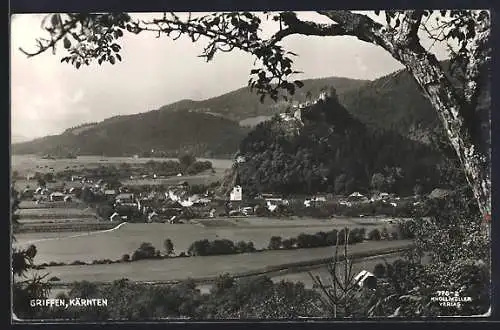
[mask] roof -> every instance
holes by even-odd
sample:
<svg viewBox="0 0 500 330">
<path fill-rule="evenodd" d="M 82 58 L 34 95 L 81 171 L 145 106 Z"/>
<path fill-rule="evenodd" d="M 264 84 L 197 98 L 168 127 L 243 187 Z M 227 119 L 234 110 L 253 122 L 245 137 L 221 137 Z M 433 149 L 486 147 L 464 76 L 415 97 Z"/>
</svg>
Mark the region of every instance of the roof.
<svg viewBox="0 0 500 330">
<path fill-rule="evenodd" d="M 371 277 L 375 277 L 374 274 L 371 273 L 365 270 L 363 270 L 357 274 L 354 279 L 358 282 L 362 282 L 367 279 L 365 278 Z"/>
<path fill-rule="evenodd" d="M 116 191 L 111 189 L 107 190 L 105 190 L 104 193 L 106 195 L 112 195 L 116 194 Z"/>
<path fill-rule="evenodd" d="M 353 192 L 353 193 L 348 196 L 351 197 L 363 197 L 365 196 L 358 192 Z"/>
<path fill-rule="evenodd" d="M 50 194 L 52 195 L 50 196 L 60 196 L 61 197 L 66 195 L 60 192 L 54 192 Z"/>
</svg>

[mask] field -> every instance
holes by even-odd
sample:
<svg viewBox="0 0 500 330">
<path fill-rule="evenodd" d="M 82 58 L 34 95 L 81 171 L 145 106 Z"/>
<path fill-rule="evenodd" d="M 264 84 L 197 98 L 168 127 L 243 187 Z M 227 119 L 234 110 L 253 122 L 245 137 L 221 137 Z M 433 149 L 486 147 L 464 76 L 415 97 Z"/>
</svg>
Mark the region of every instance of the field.
<svg viewBox="0 0 500 330">
<path fill-rule="evenodd" d="M 323 265 L 319 267 L 308 270 L 310 271 L 297 272 L 293 272 L 283 275 L 274 276 L 272 281 L 278 282 L 283 280 L 293 282 L 300 282 L 304 283 L 305 287 L 309 289 L 313 287 L 313 281 L 310 275 L 310 273 L 314 276 L 319 276 L 322 283 L 326 285 L 330 285 L 332 283 L 330 281 L 331 277 L 326 266 Z M 380 256 L 363 259 L 353 263 L 352 273 L 358 273 L 363 270 L 366 270 L 372 272 L 375 266 L 379 263 L 384 263 L 384 261 L 390 263 L 401 258 L 397 255 L 391 255 L 387 256 Z"/>
<path fill-rule="evenodd" d="M 131 179 L 121 180 L 121 183 L 126 186 L 132 186 L 155 185 L 173 185 L 177 184 L 182 181 L 184 181 L 191 185 L 197 185 L 201 184 L 208 185 L 218 181 L 222 179 L 224 175 L 224 170 L 221 169 L 214 172 L 216 173 L 193 175 L 187 175 L 180 177 L 175 176 L 163 179 Z"/>
<path fill-rule="evenodd" d="M 20 208 L 18 212 L 21 218 L 59 218 L 63 217 L 70 218 L 90 217 L 95 216 L 95 212 L 89 208 L 84 209 L 76 208 L 37 208 L 39 209 L 32 208 L 28 208 L 24 209 Z"/>
<path fill-rule="evenodd" d="M 12 155 L 11 158 L 12 168 L 17 171 L 21 175 L 25 175 L 29 173 L 33 173 L 37 171 L 43 173 L 51 171 L 58 172 L 67 169 L 80 169 L 84 167 L 89 168 L 97 167 L 101 165 L 119 165 L 123 163 L 136 164 L 142 164 L 151 160 L 158 161 L 163 161 L 172 160 L 172 158 L 143 158 L 121 157 L 80 156 L 75 159 L 56 159 L 58 160 L 42 159 L 35 155 Z M 213 167 L 216 171 L 220 169 L 224 170 L 230 168 L 232 164 L 232 160 L 220 159 L 207 159 L 199 158 L 198 160 L 203 161 L 207 160 L 212 162 Z"/>
<path fill-rule="evenodd" d="M 43 273 L 49 272 L 51 276 L 56 276 L 64 283 L 84 280 L 102 282 L 107 282 L 123 278 L 127 278 L 134 281 L 162 281 L 181 280 L 189 277 L 195 279 L 218 276 L 225 273 L 234 274 L 264 269 L 271 266 L 277 266 L 283 264 L 300 262 L 332 257 L 334 249 L 330 247 L 323 248 L 302 249 L 287 251 L 269 251 L 258 253 L 219 256 L 197 257 L 180 258 L 156 260 L 144 260 L 128 263 L 85 266 L 68 266 L 50 267 L 36 272 Z M 407 246 L 411 241 L 402 241 L 376 242 L 364 242 L 351 246 L 350 253 L 355 253 L 396 248 Z"/>
<path fill-rule="evenodd" d="M 295 237 L 302 233 L 313 233 L 335 229 L 341 229 L 347 226 L 353 228 L 362 226 L 350 219 L 315 220 L 317 219 L 287 220 L 256 218 L 241 218 L 239 219 L 219 219 L 219 226 L 204 226 L 203 222 L 212 221 L 208 220 L 188 224 L 126 223 L 115 230 L 96 232 L 87 232 L 81 233 L 77 236 L 67 233 L 61 233 L 55 237 L 51 235 L 44 237 L 39 234 L 24 233 L 16 234 L 16 246 L 26 246 L 35 242 L 38 251 L 37 258 L 38 263 L 54 261 L 61 262 L 71 262 L 76 260 L 87 261 L 98 259 L 117 259 L 126 253 L 130 254 L 138 248 L 142 242 L 150 242 L 159 250 L 163 250 L 163 243 L 166 238 L 170 238 L 173 242 L 176 253 L 186 252 L 191 243 L 197 240 L 204 239 L 212 240 L 225 238 L 235 241 L 252 241 L 257 249 L 266 248 L 272 236 L 280 236 L 284 238 Z"/>
<path fill-rule="evenodd" d="M 330 277 L 326 266 L 322 265 L 321 266 L 312 268 L 308 271 L 296 272 L 290 272 L 284 275 L 280 275 L 266 274 L 276 283 L 283 280 L 293 282 L 300 282 L 304 283 L 305 287 L 309 289 L 313 288 L 313 282 L 310 276 L 309 272 L 314 276 L 319 276 L 324 284 L 328 285 L 330 281 Z M 354 261 L 352 272 L 357 273 L 363 270 L 373 271 L 374 266 L 379 263 L 392 262 L 400 258 L 398 255 L 388 255 L 390 256 L 382 257 L 378 256 Z M 56 287 L 51 290 L 50 295 L 51 298 L 55 298 L 59 292 L 68 294 L 69 289 L 64 287 Z M 209 293 L 211 288 L 213 285 L 209 283 L 198 283 L 197 288 L 203 293 Z M 49 277 L 56 276 L 52 271 L 57 268 L 52 268 L 48 271 L 52 272 Z M 52 283 L 58 283 L 57 281 Z"/>
</svg>

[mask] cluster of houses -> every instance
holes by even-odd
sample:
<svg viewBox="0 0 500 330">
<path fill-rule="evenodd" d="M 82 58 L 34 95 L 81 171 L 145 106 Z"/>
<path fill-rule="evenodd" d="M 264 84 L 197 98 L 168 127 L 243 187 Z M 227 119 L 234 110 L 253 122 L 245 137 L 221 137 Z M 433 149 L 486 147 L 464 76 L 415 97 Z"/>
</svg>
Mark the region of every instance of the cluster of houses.
<svg viewBox="0 0 500 330">
<path fill-rule="evenodd" d="M 170 187 L 164 192 L 154 191 L 144 192 L 137 194 L 123 191 L 113 195 L 115 212 L 109 218 L 110 221 L 127 220 L 127 216 L 122 214 L 128 214 L 131 209 L 135 210 L 145 218 L 147 222 L 157 222 L 180 223 L 186 211 L 192 208 L 197 208 L 197 211 L 202 211 L 206 217 L 215 217 L 215 208 L 209 208 L 212 200 L 209 196 L 208 192 L 204 194 L 188 194 L 188 184 L 184 181 Z M 110 195 L 115 191 L 104 191 Z"/>
<path fill-rule="evenodd" d="M 28 188 L 24 189 L 21 193 L 21 198 L 26 199 L 31 199 L 37 203 L 44 202 L 71 202 L 76 194 L 78 188 L 71 188 L 67 189 L 59 188 L 53 188 L 39 187 L 35 189 Z"/>
<path fill-rule="evenodd" d="M 103 179 L 89 179 L 79 176 L 72 176 L 72 181 L 77 182 L 77 186 L 69 187 L 61 186 L 50 189 L 46 187 L 39 187 L 35 189 L 27 189 L 22 192 L 23 198 L 31 198 L 36 201 L 69 202 L 79 195 L 85 187 L 102 200 L 108 200 L 113 207 L 113 214 L 109 217 L 109 221 L 126 221 L 131 214 L 130 210 L 141 215 L 148 222 L 163 222 L 176 223 L 180 222 L 184 215 L 188 214 L 192 211 L 198 216 L 211 218 L 216 216 L 216 206 L 224 205 L 224 214 L 246 216 L 255 214 L 257 207 L 263 207 L 272 212 L 279 210 L 280 206 L 288 206 L 292 200 L 297 203 L 297 198 L 290 199 L 272 194 L 261 194 L 254 199 L 260 201 L 257 206 L 246 199 L 241 185 L 235 185 L 226 198 L 216 198 L 209 192 L 202 194 L 190 194 L 187 182 L 183 181 L 162 191 L 151 190 L 139 193 L 132 193 L 126 186 L 115 189 L 110 188 Z M 316 207 L 333 200 L 344 206 L 350 207 L 356 204 L 383 201 L 396 207 L 400 198 L 394 195 L 382 192 L 369 197 L 358 192 L 354 192 L 348 196 L 338 199 L 331 195 L 318 195 L 301 198 L 305 207 Z M 244 162 L 243 157 L 239 162 Z"/>
</svg>

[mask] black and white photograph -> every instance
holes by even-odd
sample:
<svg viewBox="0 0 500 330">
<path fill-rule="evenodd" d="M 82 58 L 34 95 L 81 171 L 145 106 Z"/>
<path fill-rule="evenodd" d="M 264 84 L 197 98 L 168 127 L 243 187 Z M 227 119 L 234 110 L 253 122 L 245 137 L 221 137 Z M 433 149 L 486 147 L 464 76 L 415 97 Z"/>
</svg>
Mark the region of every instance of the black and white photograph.
<svg viewBox="0 0 500 330">
<path fill-rule="evenodd" d="M 306 321 L 311 320 L 399 320 L 459 317 L 483 319 L 491 315 L 491 61 L 491 11 L 481 8 L 453 10 L 363 10 L 49 13 L 13 14 L 10 18 L 10 94 L 11 320 L 17 323 L 48 321 L 70 322 L 252 320 Z"/>
</svg>

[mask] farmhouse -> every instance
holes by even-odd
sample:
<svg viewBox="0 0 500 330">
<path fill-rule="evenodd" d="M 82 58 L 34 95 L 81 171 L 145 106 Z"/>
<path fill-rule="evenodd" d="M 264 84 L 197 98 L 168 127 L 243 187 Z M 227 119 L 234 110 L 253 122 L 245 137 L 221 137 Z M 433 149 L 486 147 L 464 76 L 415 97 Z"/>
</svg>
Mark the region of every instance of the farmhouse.
<svg viewBox="0 0 500 330">
<path fill-rule="evenodd" d="M 34 195 L 35 191 L 33 189 L 29 189 L 28 188 L 24 189 L 24 190 L 21 195 L 24 198 L 32 198 Z"/>
<path fill-rule="evenodd" d="M 112 189 L 108 189 L 104 191 L 104 196 L 108 198 L 116 198 L 114 197 L 118 195 L 117 194 L 116 190 Z"/>
<path fill-rule="evenodd" d="M 317 196 L 307 199 L 304 200 L 304 205 L 307 207 L 316 206 L 327 201 L 327 198 L 324 196 Z"/>
<path fill-rule="evenodd" d="M 117 195 L 115 199 L 116 204 L 135 204 L 134 198 L 134 194 L 130 193 L 122 193 L 118 195 Z"/>
<path fill-rule="evenodd" d="M 361 272 L 356 275 L 354 279 L 357 283 L 360 288 L 364 288 L 375 289 L 377 285 L 377 278 L 371 273 L 365 270 L 362 270 Z"/>
<path fill-rule="evenodd" d="M 110 221 L 116 221 L 120 219 L 120 215 L 116 212 L 114 212 L 110 217 Z"/>
<path fill-rule="evenodd" d="M 63 193 L 59 192 L 55 192 L 51 194 L 50 195 L 50 201 L 54 201 L 52 202 L 59 201 L 63 201 L 65 196 Z"/>
</svg>

